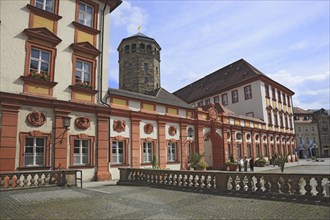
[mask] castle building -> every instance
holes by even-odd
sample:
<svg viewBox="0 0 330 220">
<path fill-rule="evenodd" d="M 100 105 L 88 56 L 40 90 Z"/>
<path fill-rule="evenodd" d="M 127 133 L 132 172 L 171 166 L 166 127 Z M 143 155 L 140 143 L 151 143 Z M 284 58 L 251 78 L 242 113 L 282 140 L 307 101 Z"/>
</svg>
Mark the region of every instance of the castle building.
<svg viewBox="0 0 330 220">
<path fill-rule="evenodd" d="M 320 148 L 319 152 L 322 157 L 329 157 L 330 155 L 330 115 L 328 114 L 329 110 L 328 111 L 322 108 L 321 109 L 313 111 L 315 120 L 317 121 L 318 129 L 319 132 Z"/>
<path fill-rule="evenodd" d="M 0 1 L 1 18 L 0 113 L 0 174 L 10 172 L 68 169 L 82 169 L 84 181 L 95 180 L 119 179 L 119 167 L 149 168 L 156 164 L 161 168 L 172 169 L 188 169 L 190 155 L 196 152 L 205 153 L 205 160 L 211 169 L 226 170 L 225 162 L 231 157 L 270 157 L 274 154 L 286 154 L 294 158 L 295 143 L 291 101 L 292 91 L 271 79 L 243 60 L 239 60 L 200 80 L 172 94 L 160 86 L 160 52 L 161 48 L 155 40 L 141 33 L 123 39 L 118 48 L 119 56 L 120 82 L 119 89 L 108 89 L 108 53 L 103 53 L 108 49 L 109 14 L 120 5 L 121 0 L 74 0 L 70 1 L 48 0 L 23 0 L 21 1 Z"/>
<path fill-rule="evenodd" d="M 299 157 L 302 158 L 309 158 L 313 156 L 320 156 L 320 146 L 319 133 L 318 124 L 313 112 L 311 111 L 304 110 L 298 107 L 293 107 L 294 117 L 295 130 L 297 145 L 299 152 Z"/>
</svg>

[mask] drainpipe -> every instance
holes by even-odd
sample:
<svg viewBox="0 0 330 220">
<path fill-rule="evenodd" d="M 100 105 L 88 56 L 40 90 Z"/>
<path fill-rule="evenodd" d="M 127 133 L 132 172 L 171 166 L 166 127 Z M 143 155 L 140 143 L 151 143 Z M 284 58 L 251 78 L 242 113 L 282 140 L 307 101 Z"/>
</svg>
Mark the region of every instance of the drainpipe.
<svg viewBox="0 0 330 220">
<path fill-rule="evenodd" d="M 100 67 L 98 72 L 99 72 L 99 95 L 99 99 L 100 103 L 110 108 L 110 105 L 103 101 L 102 96 L 102 91 L 103 71 L 103 54 L 104 34 L 104 25 L 105 11 L 108 4 L 109 0 L 106 0 L 106 1 L 103 8 L 101 16 L 101 30 L 99 44 L 100 57 L 99 58 Z M 95 158 L 96 168 L 95 172 L 97 173 L 98 169 L 97 162 L 98 164 L 98 143 L 96 146 Z M 109 147 L 110 128 L 110 119 L 108 116 L 108 145 Z M 98 128 L 96 125 L 96 131 L 98 139 L 99 139 L 98 134 Z M 109 95 L 109 91 L 107 94 Z"/>
</svg>

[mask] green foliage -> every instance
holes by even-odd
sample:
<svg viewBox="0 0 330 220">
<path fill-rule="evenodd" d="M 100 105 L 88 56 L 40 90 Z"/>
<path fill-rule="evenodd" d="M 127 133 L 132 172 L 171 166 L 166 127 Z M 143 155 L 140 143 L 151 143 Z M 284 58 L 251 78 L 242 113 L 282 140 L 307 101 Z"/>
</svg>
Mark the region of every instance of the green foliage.
<svg viewBox="0 0 330 220">
<path fill-rule="evenodd" d="M 231 153 L 230 158 L 230 162 L 232 163 L 236 163 L 235 159 L 234 161 L 234 157 Z"/>
<path fill-rule="evenodd" d="M 199 166 L 197 168 L 201 170 L 203 170 L 207 168 L 208 166 L 209 165 L 205 162 L 199 162 L 197 166 Z"/>
<path fill-rule="evenodd" d="M 233 163 L 229 160 L 225 162 L 226 167 L 227 166 L 230 166 L 231 163 Z"/>
<path fill-rule="evenodd" d="M 283 173 L 285 165 L 285 164 L 287 161 L 287 155 L 282 155 L 282 154 L 278 156 L 277 161 L 277 162 L 281 169 L 282 174 Z"/>
<path fill-rule="evenodd" d="M 198 169 L 198 165 L 201 161 L 204 156 L 205 158 L 205 153 L 201 154 L 197 153 L 194 153 L 190 156 L 189 161 L 189 165 L 190 163 L 189 167 L 191 168 Z"/>
</svg>

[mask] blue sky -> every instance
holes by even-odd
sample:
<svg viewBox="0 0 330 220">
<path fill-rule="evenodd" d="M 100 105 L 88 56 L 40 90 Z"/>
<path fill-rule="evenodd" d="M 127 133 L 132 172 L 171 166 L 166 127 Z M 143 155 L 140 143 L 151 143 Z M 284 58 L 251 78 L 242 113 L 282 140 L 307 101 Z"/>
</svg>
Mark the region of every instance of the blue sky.
<svg viewBox="0 0 330 220">
<path fill-rule="evenodd" d="M 161 45 L 161 86 L 169 91 L 173 92 L 194 81 L 233 62 L 243 58 L 271 78 L 294 91 L 293 104 L 304 109 L 313 109 L 324 108 L 329 109 L 330 92 L 329 63 L 330 57 L 329 53 L 330 5 L 329 1 L 224 1 L 216 0 L 210 1 L 204 0 L 186 1 L 136 0 L 126 0 L 110 15 L 109 86 L 113 88 L 118 88 L 118 58 L 117 47 L 122 39 L 137 33 L 137 27 L 142 26 L 141 32 L 154 39 Z"/>
</svg>

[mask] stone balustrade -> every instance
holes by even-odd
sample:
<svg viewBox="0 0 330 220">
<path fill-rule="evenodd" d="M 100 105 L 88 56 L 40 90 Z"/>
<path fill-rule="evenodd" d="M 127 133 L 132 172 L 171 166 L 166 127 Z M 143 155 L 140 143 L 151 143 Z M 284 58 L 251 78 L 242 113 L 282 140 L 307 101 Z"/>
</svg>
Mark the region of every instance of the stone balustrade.
<svg viewBox="0 0 330 220">
<path fill-rule="evenodd" d="M 27 188 L 39 187 L 54 186 L 77 186 L 77 180 L 81 181 L 80 182 L 80 186 L 82 187 L 82 172 L 79 170 L 61 170 L 51 171 L 33 171 L 5 173 L 0 173 L 0 190 L 18 189 Z"/>
<path fill-rule="evenodd" d="M 176 188 L 176 189 L 197 191 L 214 192 L 226 192 L 230 191 L 239 192 L 246 192 L 266 194 L 279 194 L 305 196 L 310 196 L 316 198 L 320 198 L 329 197 L 329 191 L 330 175 L 322 174 L 284 174 L 241 172 L 202 171 L 191 171 L 169 170 L 120 168 L 120 179 L 117 184 L 124 185 L 150 185 L 158 187 Z"/>
</svg>

